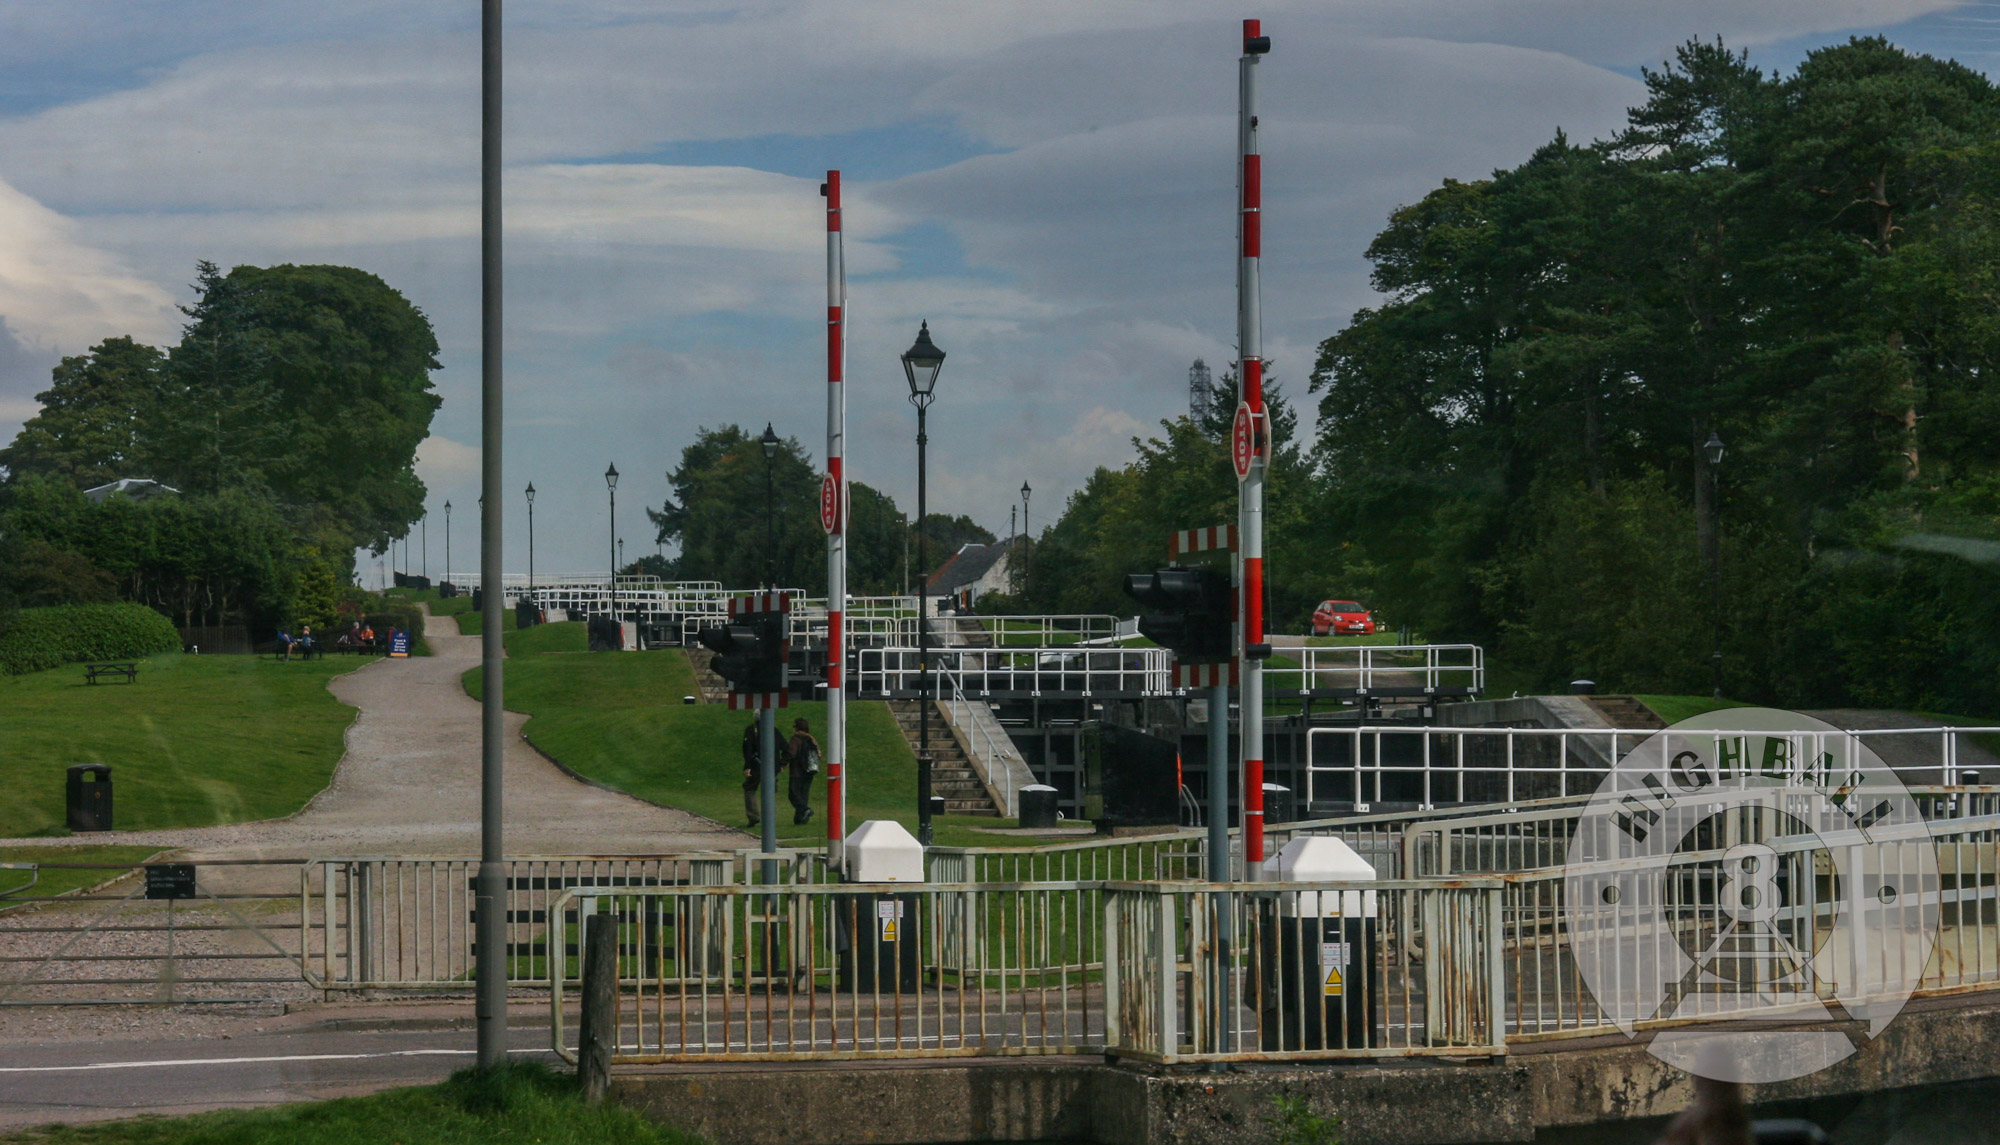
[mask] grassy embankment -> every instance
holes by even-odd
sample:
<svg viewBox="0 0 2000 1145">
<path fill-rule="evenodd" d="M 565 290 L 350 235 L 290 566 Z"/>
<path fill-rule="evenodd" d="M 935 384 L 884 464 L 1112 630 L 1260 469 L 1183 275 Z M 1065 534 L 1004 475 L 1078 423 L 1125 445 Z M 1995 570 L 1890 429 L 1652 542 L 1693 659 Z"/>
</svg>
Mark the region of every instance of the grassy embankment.
<svg viewBox="0 0 2000 1145">
<path fill-rule="evenodd" d="M 220 1111 L 173 1118 L 153 1117 L 0 1133 L 0 1145 L 418 1145 L 529 1145 L 540 1142 L 574 1145 L 698 1145 L 701 1139 L 652 1123 L 638 1113 L 613 1104 L 587 1106 L 578 1098 L 573 1078 L 532 1065 L 514 1064 L 497 1077 L 483 1078 L 467 1070 L 442 1084 L 322 1102 L 288 1104 L 265 1109 Z"/>
<path fill-rule="evenodd" d="M 27 898 L 19 900 L 0 897 L 0 910 L 29 901 L 98 885 L 119 876 L 119 868 L 140 864 L 159 852 L 159 848 L 148 846 L 92 845 L 62 846 L 0 847 L 0 863 L 15 862 L 35 863 L 44 867 L 38 872 L 0 868 L 0 896 L 21 889 Z M 46 864 L 99 864 L 88 869 L 50 868 Z"/>
<path fill-rule="evenodd" d="M 680 649 L 588 654 L 583 622 L 567 622 L 507 633 L 506 708 L 530 715 L 524 732 L 536 747 L 582 775 L 653 802 L 681 808 L 736 827 L 743 824 L 740 741 L 751 715 L 719 704 L 684 705 L 681 698 L 697 691 L 688 657 Z M 915 831 L 916 761 L 885 703 L 857 701 L 849 703 L 849 827 L 867 819 L 897 819 Z M 806 826 L 793 826 L 780 775 L 780 840 L 794 846 L 823 841 L 826 788 L 823 774 L 813 785 L 814 820 Z M 968 829 L 1012 824 L 1008 820 L 957 816 L 937 820 L 937 842 L 946 845 L 993 845 L 1005 839 Z M 824 742 L 826 704 L 796 703 L 779 713 L 781 733 L 789 734 L 790 721 L 803 715 Z M 463 678 L 468 693 L 479 698 L 481 669 L 470 669 Z"/>
<path fill-rule="evenodd" d="M 66 769 L 73 764 L 100 763 L 113 767 L 115 826 L 121 829 L 196 827 L 264 819 L 293 813 L 327 784 L 344 749 L 344 734 L 356 713 L 327 692 L 326 682 L 367 662 L 349 656 L 286 662 L 257 657 L 167 655 L 143 661 L 135 682 L 86 685 L 80 665 L 0 679 L 0 778 L 0 836 L 64 835 Z"/>
</svg>

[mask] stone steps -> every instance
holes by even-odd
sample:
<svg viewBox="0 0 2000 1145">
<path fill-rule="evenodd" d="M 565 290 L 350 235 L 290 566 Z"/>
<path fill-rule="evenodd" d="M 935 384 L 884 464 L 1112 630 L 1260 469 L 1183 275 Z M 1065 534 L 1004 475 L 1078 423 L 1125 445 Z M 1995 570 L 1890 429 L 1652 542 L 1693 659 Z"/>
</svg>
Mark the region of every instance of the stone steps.
<svg viewBox="0 0 2000 1145">
<path fill-rule="evenodd" d="M 1664 729 L 1667 725 L 1656 713 L 1634 697 L 1627 695 L 1585 696 L 1584 701 L 1606 718 L 1612 727 L 1647 730 Z"/>
<path fill-rule="evenodd" d="M 946 814 L 996 817 L 1000 814 L 984 784 L 938 712 L 932 708 L 929 746 L 932 759 L 932 794 L 944 797 Z M 918 748 L 920 710 L 918 700 L 891 700 L 890 709 L 913 752 Z"/>
</svg>

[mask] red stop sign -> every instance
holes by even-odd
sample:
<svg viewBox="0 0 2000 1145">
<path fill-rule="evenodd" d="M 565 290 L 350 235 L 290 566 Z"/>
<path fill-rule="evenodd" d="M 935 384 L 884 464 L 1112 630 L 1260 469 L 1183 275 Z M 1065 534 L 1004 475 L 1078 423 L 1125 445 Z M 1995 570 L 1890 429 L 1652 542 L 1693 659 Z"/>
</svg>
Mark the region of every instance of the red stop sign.
<svg viewBox="0 0 2000 1145">
<path fill-rule="evenodd" d="M 820 520 L 824 531 L 830 534 L 838 531 L 840 524 L 840 508 L 839 483 L 829 474 L 824 476 L 820 493 Z"/>
<path fill-rule="evenodd" d="M 1246 403 L 1239 403 L 1234 416 L 1232 427 L 1232 461 L 1239 480 L 1247 479 L 1257 452 L 1254 416 Z"/>
</svg>

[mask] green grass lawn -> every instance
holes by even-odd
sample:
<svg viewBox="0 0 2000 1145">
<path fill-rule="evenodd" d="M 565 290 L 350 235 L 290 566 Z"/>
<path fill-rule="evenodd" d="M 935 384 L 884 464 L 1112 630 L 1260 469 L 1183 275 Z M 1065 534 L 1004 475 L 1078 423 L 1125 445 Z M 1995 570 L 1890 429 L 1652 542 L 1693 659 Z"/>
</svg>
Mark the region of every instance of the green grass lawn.
<svg viewBox="0 0 2000 1145">
<path fill-rule="evenodd" d="M 1669 726 L 1694 716 L 1725 709 L 1753 706 L 1742 702 L 1731 700 L 1716 700 L 1710 696 L 1686 695 L 1634 695 L 1635 699 L 1649 708 Z"/>
<path fill-rule="evenodd" d="M 536 747 L 582 775 L 642 798 L 689 811 L 734 826 L 743 826 L 740 740 L 753 713 L 732 711 L 722 704 L 684 705 L 681 697 L 697 693 L 690 662 L 680 649 L 592 654 L 586 651 L 585 624 L 567 621 L 508 633 L 505 707 L 530 715 L 524 732 Z M 866 819 L 893 818 L 915 828 L 916 781 L 914 756 L 884 703 L 853 700 L 849 705 L 849 828 Z M 814 821 L 794 827 L 780 774 L 780 840 L 806 846 L 824 840 L 825 776 L 813 783 Z M 1000 820 L 959 816 L 937 820 L 937 842 L 947 845 L 991 845 L 1001 838 L 968 829 L 1004 825 Z M 804 716 L 824 743 L 826 728 L 825 703 L 796 703 L 778 713 L 781 734 L 788 735 L 792 719 Z M 468 693 L 479 698 L 482 669 L 470 669 L 463 678 Z"/>
<path fill-rule="evenodd" d="M 373 1095 L 252 1110 L 231 1110 L 169 1118 L 153 1117 L 0 1133 L 1 1145 L 344 1145 L 696 1145 L 699 1139 L 653 1123 L 635 1112 L 614 1104 L 587 1106 L 578 1097 L 572 1076 L 517 1062 L 494 1078 L 481 1078 L 467 1071 L 437 1086 L 393 1090 Z"/>
<path fill-rule="evenodd" d="M 456 598 L 465 601 L 466 605 L 451 614 L 456 617 L 461 635 L 474 636 L 483 634 L 483 614 L 469 610 L 469 597 Z M 517 615 L 511 607 L 502 610 L 502 629 L 511 632 L 517 629 Z M 437 604 L 432 604 L 433 611 L 437 612 Z"/>
<path fill-rule="evenodd" d="M 160 852 L 159 848 L 147 846 L 121 846 L 63 845 L 0 848 L 0 862 L 30 862 L 45 865 L 39 872 L 0 869 L 0 894 L 33 885 L 25 893 L 31 900 L 100 884 L 119 876 L 115 869 L 77 869 L 49 868 L 48 864 L 104 864 L 108 866 L 130 866 L 143 862 Z M 21 901 L 0 897 L 0 911 Z"/>
<path fill-rule="evenodd" d="M 73 764 L 100 763 L 113 767 L 115 826 L 124 829 L 194 827 L 270 818 L 294 812 L 327 784 L 342 753 L 344 733 L 356 714 L 326 691 L 327 680 L 363 664 L 353 656 L 286 662 L 247 656 L 189 656 L 169 653 L 143 662 L 135 682 L 86 685 L 81 666 L 75 665 L 0 680 L 0 791 L 0 837 L 63 834 L 66 769 Z"/>
</svg>

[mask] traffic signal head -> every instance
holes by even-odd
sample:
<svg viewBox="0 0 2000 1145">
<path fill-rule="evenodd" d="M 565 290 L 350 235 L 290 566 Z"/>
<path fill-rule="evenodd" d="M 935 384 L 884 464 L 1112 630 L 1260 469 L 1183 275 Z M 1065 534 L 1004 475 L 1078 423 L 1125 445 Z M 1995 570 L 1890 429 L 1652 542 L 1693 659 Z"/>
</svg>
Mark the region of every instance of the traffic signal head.
<svg viewBox="0 0 2000 1145">
<path fill-rule="evenodd" d="M 729 682 L 732 692 L 745 695 L 783 692 L 787 686 L 788 649 L 784 637 L 782 615 L 774 612 L 744 616 L 731 623 L 703 628 L 698 635 L 702 645 L 716 652 L 715 672 Z"/>
<path fill-rule="evenodd" d="M 1181 663 L 1225 662 L 1233 655 L 1235 600 L 1229 578 L 1218 570 L 1175 566 L 1150 572 L 1127 574 L 1125 592 L 1151 611 L 1138 617 L 1141 634 L 1170 649 Z"/>
</svg>

